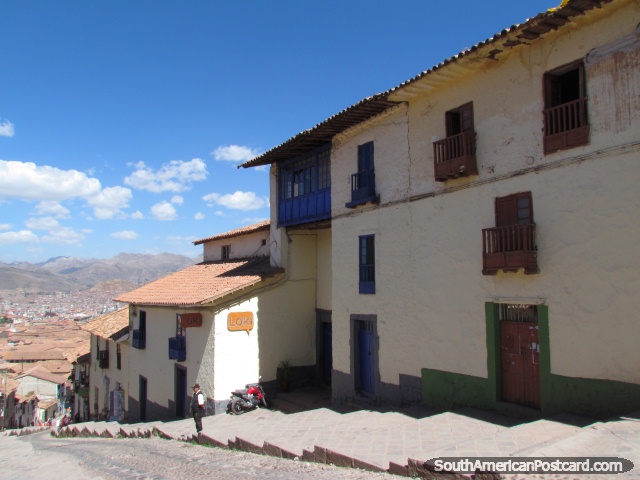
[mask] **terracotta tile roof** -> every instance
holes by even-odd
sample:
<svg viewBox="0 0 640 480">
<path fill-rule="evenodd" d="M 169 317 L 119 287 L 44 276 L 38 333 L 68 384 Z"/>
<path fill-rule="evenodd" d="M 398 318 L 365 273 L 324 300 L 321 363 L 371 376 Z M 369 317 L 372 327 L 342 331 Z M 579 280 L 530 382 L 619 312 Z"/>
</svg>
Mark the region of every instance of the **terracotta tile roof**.
<svg viewBox="0 0 640 480">
<path fill-rule="evenodd" d="M 44 409 L 46 409 L 58 403 L 58 400 L 54 398 L 52 399 L 43 399 L 41 400 L 38 396 L 38 401 L 37 408 Z"/>
<path fill-rule="evenodd" d="M 38 366 L 26 371 L 18 376 L 17 379 L 23 378 L 27 376 L 33 377 L 54 383 L 59 384 L 63 384 L 66 382 L 68 375 L 53 374 L 45 368 L 41 366 Z"/>
<path fill-rule="evenodd" d="M 43 361 L 38 363 L 38 365 L 45 368 L 52 373 L 57 374 L 69 374 L 72 369 L 72 365 L 69 361 L 65 360 L 49 360 Z"/>
<path fill-rule="evenodd" d="M 426 77 L 436 77 L 442 69 L 446 71 L 453 68 L 461 59 L 474 55 L 478 58 L 486 58 L 495 60 L 497 55 L 508 49 L 522 45 L 527 45 L 549 33 L 572 23 L 571 18 L 582 15 L 595 8 L 602 8 L 602 4 L 610 3 L 614 0 L 569 0 L 558 7 L 550 9 L 531 18 L 520 24 L 514 25 L 467 49 L 389 90 L 366 98 L 332 116 L 313 127 L 298 134 L 281 144 L 254 158 L 238 166 L 238 168 L 246 168 L 274 163 L 292 158 L 332 141 L 334 136 L 379 114 L 416 94 L 420 94 L 425 91 L 417 84 Z M 433 82 L 440 82 L 437 78 Z"/>
<path fill-rule="evenodd" d="M 203 305 L 214 301 L 234 292 L 257 284 L 267 278 L 273 277 L 284 272 L 281 268 L 271 267 L 269 257 L 247 259 L 221 262 L 206 262 L 195 265 L 148 284 L 136 290 L 121 295 L 113 300 L 138 305 L 156 305 L 189 306 Z"/>
<path fill-rule="evenodd" d="M 31 360 L 35 361 L 42 360 L 59 360 L 66 359 L 62 351 L 57 349 L 29 349 L 24 347 L 12 351 L 8 351 L 3 354 L 3 359 L 6 361 L 24 361 Z"/>
<path fill-rule="evenodd" d="M 266 220 L 261 222 L 250 225 L 202 239 L 192 242 L 196 245 L 202 244 L 211 241 L 228 238 L 231 238 L 244 235 L 261 231 L 265 231 L 270 229 L 270 220 Z"/>
<path fill-rule="evenodd" d="M 129 311 L 128 306 L 118 310 L 96 318 L 85 323 L 81 328 L 86 331 L 94 335 L 105 338 L 121 337 L 120 332 L 129 327 Z"/>
</svg>

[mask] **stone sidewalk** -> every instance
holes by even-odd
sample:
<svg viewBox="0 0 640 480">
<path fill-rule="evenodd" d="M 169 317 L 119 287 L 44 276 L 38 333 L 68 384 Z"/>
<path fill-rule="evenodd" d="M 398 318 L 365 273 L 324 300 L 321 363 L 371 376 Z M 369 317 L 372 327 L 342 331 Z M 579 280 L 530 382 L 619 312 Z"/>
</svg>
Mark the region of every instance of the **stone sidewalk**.
<svg viewBox="0 0 640 480">
<path fill-rule="evenodd" d="M 603 422 L 594 422 L 583 417 L 564 415 L 543 419 L 524 421 L 489 412 L 467 409 L 438 413 L 419 408 L 391 411 L 357 410 L 351 409 L 335 410 L 315 397 L 305 398 L 303 391 L 297 395 L 281 395 L 274 403 L 275 410 L 258 409 L 239 416 L 229 415 L 210 416 L 203 419 L 203 432 L 197 437 L 192 419 L 131 425 L 102 422 L 75 423 L 60 430 L 59 436 L 143 437 L 155 435 L 168 439 L 199 443 L 278 457 L 330 464 L 404 476 L 418 476 L 430 478 L 465 478 L 465 475 L 434 476 L 433 471 L 425 465 L 428 460 L 438 457 L 602 457 L 609 456 L 625 458 L 634 462 L 634 470 L 623 475 L 529 475 L 506 475 L 506 478 L 640 478 L 640 413 Z"/>
</svg>

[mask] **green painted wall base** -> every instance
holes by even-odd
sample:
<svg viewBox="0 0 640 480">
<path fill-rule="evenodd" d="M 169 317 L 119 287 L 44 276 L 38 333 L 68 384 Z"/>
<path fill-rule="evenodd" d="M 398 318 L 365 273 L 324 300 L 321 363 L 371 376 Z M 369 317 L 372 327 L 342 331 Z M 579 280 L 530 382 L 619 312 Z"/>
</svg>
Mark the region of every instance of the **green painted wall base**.
<svg viewBox="0 0 640 480">
<path fill-rule="evenodd" d="M 538 309 L 540 354 L 541 414 L 546 416 L 561 413 L 571 413 L 584 415 L 596 418 L 605 418 L 640 410 L 640 385 L 606 380 L 567 377 L 551 373 L 548 306 L 540 305 Z M 501 399 L 500 368 L 500 336 L 497 304 L 487 303 L 485 307 L 487 336 L 487 355 L 488 377 L 484 378 L 432 369 L 422 368 L 423 403 L 426 407 L 441 410 L 447 410 L 457 407 L 468 406 L 492 410 L 496 410 Z"/>
<path fill-rule="evenodd" d="M 483 378 L 429 369 L 422 369 L 423 395 L 423 403 L 426 407 L 438 410 L 448 410 L 462 406 L 469 406 L 484 409 L 495 409 L 496 398 L 488 387 L 488 380 Z"/>
</svg>

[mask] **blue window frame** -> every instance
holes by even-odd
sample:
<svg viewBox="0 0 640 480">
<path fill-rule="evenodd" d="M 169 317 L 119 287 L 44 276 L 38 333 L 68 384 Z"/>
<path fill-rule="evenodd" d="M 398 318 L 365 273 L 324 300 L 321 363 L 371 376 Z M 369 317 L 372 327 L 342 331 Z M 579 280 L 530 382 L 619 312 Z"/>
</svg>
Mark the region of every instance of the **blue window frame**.
<svg viewBox="0 0 640 480">
<path fill-rule="evenodd" d="M 375 235 L 359 236 L 359 294 L 375 294 Z"/>
<path fill-rule="evenodd" d="M 331 204 L 330 195 L 331 191 L 330 176 L 330 155 L 331 143 L 323 146 L 287 161 L 280 163 L 278 173 L 278 226 L 286 226 L 331 218 Z"/>
<path fill-rule="evenodd" d="M 345 207 L 352 208 L 368 202 L 379 203 L 379 195 L 376 194 L 374 158 L 374 143 L 372 141 L 358 146 L 358 152 L 357 173 L 351 175 L 351 200 Z"/>
</svg>

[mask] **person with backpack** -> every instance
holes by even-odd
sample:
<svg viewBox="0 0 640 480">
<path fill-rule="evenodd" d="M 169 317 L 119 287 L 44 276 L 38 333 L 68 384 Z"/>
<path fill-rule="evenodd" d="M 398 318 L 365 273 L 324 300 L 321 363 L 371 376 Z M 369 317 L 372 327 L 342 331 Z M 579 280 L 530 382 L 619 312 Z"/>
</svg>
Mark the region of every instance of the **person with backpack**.
<svg viewBox="0 0 640 480">
<path fill-rule="evenodd" d="M 198 383 L 193 384 L 193 394 L 191 402 L 191 408 L 196 427 L 197 433 L 201 432 L 202 428 L 202 417 L 205 412 L 205 401 L 203 392 L 201 391 Z"/>
</svg>

